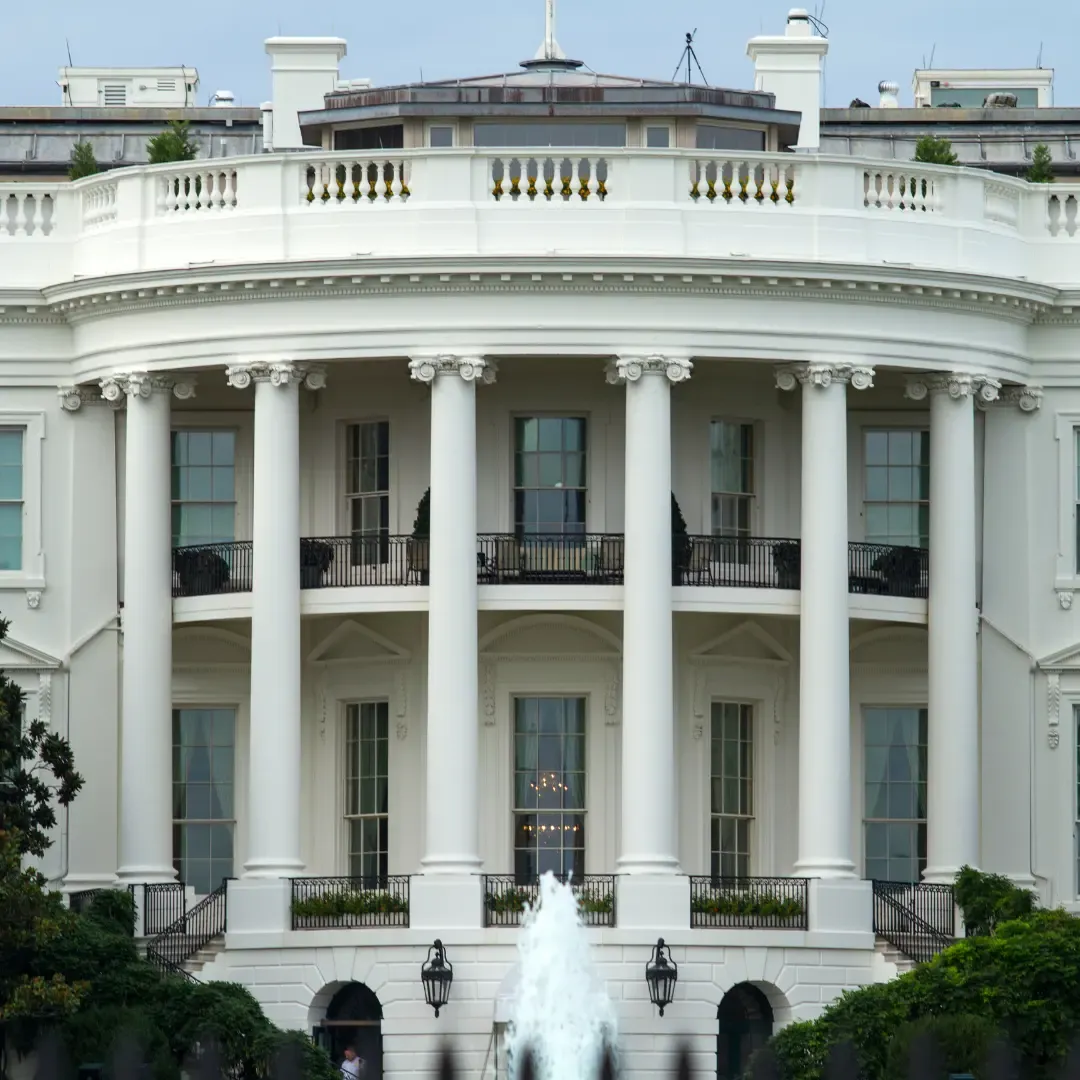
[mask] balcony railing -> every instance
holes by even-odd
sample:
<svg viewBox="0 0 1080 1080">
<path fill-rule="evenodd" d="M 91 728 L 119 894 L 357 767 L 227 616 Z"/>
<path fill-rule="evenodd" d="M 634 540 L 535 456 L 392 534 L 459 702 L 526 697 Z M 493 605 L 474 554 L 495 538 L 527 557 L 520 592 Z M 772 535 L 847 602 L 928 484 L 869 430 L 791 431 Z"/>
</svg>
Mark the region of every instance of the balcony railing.
<svg viewBox="0 0 1080 1080">
<path fill-rule="evenodd" d="M 955 899 L 952 885 L 894 882 L 875 880 L 873 884 L 873 928 L 876 935 L 885 939 L 895 948 L 917 962 L 926 962 L 955 942 Z"/>
<path fill-rule="evenodd" d="M 175 881 L 164 883 L 148 884 L 144 886 L 143 903 L 143 933 L 147 936 L 155 936 L 164 932 L 186 914 L 186 891 L 184 882 Z"/>
<path fill-rule="evenodd" d="M 481 585 L 623 585 L 625 540 L 623 534 L 549 534 L 521 537 L 510 534 L 481 534 L 477 539 L 476 574 Z M 301 588 L 308 589 L 427 585 L 430 561 L 430 539 L 409 536 L 377 535 L 301 539 L 298 551 Z M 685 535 L 673 538 L 673 583 L 686 586 L 799 590 L 801 579 L 801 550 L 799 540 Z M 924 549 L 851 542 L 849 546 L 849 588 L 851 593 L 920 599 L 928 597 L 928 551 Z M 251 591 L 253 548 L 251 540 L 173 549 L 174 597 L 194 597 Z"/>
<path fill-rule="evenodd" d="M 713 877 L 691 877 L 691 926 L 698 928 L 762 928 L 804 930 L 808 929 L 808 880 L 803 878 Z"/>
<path fill-rule="evenodd" d="M 409 878 L 403 875 L 372 878 L 335 877 L 325 878 L 294 878 L 291 883 L 292 930 L 343 929 L 392 926 L 409 927 Z"/>
<path fill-rule="evenodd" d="M 487 874 L 484 878 L 484 895 L 485 927 L 507 927 L 520 926 L 526 910 L 535 907 L 540 897 L 539 881 L 522 882 L 513 875 L 499 876 Z M 611 927 L 616 925 L 615 892 L 615 880 L 613 875 L 586 875 L 579 879 L 571 879 L 571 888 L 577 899 L 583 922 L 586 926 Z"/>
</svg>

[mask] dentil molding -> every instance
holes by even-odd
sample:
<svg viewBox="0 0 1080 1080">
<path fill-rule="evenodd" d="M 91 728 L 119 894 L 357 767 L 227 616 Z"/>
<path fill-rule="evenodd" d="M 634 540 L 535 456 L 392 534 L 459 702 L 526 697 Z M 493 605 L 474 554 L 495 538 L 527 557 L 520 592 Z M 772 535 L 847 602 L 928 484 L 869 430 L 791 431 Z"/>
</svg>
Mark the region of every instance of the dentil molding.
<svg viewBox="0 0 1080 1080">
<path fill-rule="evenodd" d="M 833 384 L 850 384 L 855 390 L 864 390 L 872 388 L 875 371 L 872 367 L 839 363 L 815 363 L 784 365 L 776 369 L 775 375 L 777 388 L 783 391 L 793 391 L 798 384 L 807 387 L 827 388 Z"/>
<path fill-rule="evenodd" d="M 647 356 L 620 356 L 606 366 L 606 381 L 612 385 L 637 382 L 645 375 L 663 375 L 673 384 L 689 380 L 693 369 L 693 364 L 689 359 L 682 357 L 667 357 L 659 355 Z"/>
<path fill-rule="evenodd" d="M 286 360 L 279 361 L 255 361 L 231 365 L 226 368 L 226 379 L 229 386 L 239 389 L 247 389 L 254 382 L 266 382 L 275 387 L 283 387 L 299 383 L 309 390 L 320 390 L 326 386 L 326 373 L 323 367 L 316 365 L 304 364 Z"/>
<path fill-rule="evenodd" d="M 450 354 L 412 358 L 409 363 L 410 376 L 415 381 L 431 385 L 438 375 L 456 375 L 468 382 L 479 382 L 486 385 L 494 384 L 497 374 L 497 365 L 492 361 L 479 356 L 449 355 Z"/>
<path fill-rule="evenodd" d="M 952 400 L 962 400 L 971 396 L 978 402 L 989 404 L 998 400 L 1002 387 L 1000 381 L 981 374 L 955 372 L 951 373 L 914 378 L 908 381 L 905 391 L 905 396 L 912 401 L 923 401 L 932 393 L 947 394 Z"/>
</svg>

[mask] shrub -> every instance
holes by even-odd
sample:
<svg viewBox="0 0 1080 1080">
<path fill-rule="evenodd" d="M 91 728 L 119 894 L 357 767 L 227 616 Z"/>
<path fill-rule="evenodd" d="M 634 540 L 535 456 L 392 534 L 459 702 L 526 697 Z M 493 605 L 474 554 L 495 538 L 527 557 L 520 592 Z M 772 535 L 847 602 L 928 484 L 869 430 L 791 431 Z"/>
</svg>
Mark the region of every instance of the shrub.
<svg viewBox="0 0 1080 1080">
<path fill-rule="evenodd" d="M 996 1024 L 980 1015 L 962 1014 L 929 1016 L 902 1026 L 893 1037 L 889 1047 L 887 1070 L 888 1080 L 908 1080 L 913 1054 L 917 1056 L 922 1042 L 934 1066 L 933 1074 L 971 1074 L 978 1080 L 983 1080 L 983 1070 L 992 1049 L 1002 1036 Z"/>
<path fill-rule="evenodd" d="M 69 179 L 74 181 L 89 176 L 98 174 L 101 170 L 93 151 L 92 145 L 85 141 L 78 141 L 73 147 L 71 153 L 71 161 L 68 172 Z"/>
<path fill-rule="evenodd" d="M 354 890 L 326 894 L 292 902 L 292 914 L 303 917 L 323 917 L 330 918 L 357 915 L 403 913 L 408 911 L 408 901 L 391 893 L 377 890 L 369 891 Z"/>
<path fill-rule="evenodd" d="M 1026 179 L 1032 183 L 1051 183 L 1054 179 L 1052 164 L 1052 156 L 1048 146 L 1040 142 L 1033 149 L 1031 164 L 1026 174 Z"/>
<path fill-rule="evenodd" d="M 799 901 L 793 898 L 784 898 L 770 895 L 728 894 L 711 895 L 694 897 L 690 908 L 695 913 L 713 915 L 748 916 L 791 918 L 802 916 L 805 908 Z"/>
<path fill-rule="evenodd" d="M 913 161 L 923 163 L 954 166 L 958 163 L 957 155 L 952 150 L 951 142 L 946 138 L 929 135 L 924 135 L 917 140 Z"/>
<path fill-rule="evenodd" d="M 985 874 L 966 866 L 958 873 L 954 888 L 955 901 L 963 913 L 968 936 L 992 935 L 999 924 L 1030 915 L 1036 906 L 1034 892 L 1019 886 L 1003 875 Z"/>
<path fill-rule="evenodd" d="M 128 890 L 107 889 L 100 892 L 92 898 L 86 916 L 110 927 L 114 927 L 127 936 L 133 936 L 135 931 L 136 909 L 134 898 Z"/>
<path fill-rule="evenodd" d="M 148 140 L 146 148 L 149 164 L 157 164 L 190 161 L 197 157 L 197 146 L 190 136 L 189 121 L 175 120 L 169 122 L 166 129 Z"/>
<path fill-rule="evenodd" d="M 430 487 L 423 494 L 418 504 L 412 532 L 413 538 L 424 539 L 430 537 Z"/>
</svg>

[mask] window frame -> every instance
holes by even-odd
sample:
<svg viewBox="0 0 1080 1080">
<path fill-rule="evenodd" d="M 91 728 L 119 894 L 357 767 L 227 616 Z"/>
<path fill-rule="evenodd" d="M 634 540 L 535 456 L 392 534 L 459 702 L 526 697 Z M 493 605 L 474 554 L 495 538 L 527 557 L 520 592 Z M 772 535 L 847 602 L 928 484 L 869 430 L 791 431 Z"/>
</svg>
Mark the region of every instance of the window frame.
<svg viewBox="0 0 1080 1080">
<path fill-rule="evenodd" d="M 887 546 L 912 546 L 887 544 L 880 539 L 871 539 L 867 525 L 867 507 L 872 504 L 876 506 L 902 505 L 919 507 L 925 503 L 931 515 L 932 510 L 929 492 L 925 500 L 915 499 L 903 502 L 894 502 L 868 499 L 867 471 L 869 467 L 867 460 L 867 436 L 872 433 L 883 433 L 887 435 L 894 432 L 913 433 L 927 433 L 932 439 L 932 434 L 929 422 L 916 426 L 902 420 L 898 421 L 888 420 L 881 423 L 868 421 L 858 425 L 858 456 L 859 482 L 855 488 L 859 502 L 858 518 L 862 524 L 862 540 L 866 543 Z M 930 525 L 928 520 L 926 550 L 930 542 Z M 933 451 L 928 449 L 928 458 L 927 469 L 931 468 L 929 454 Z"/>
<path fill-rule="evenodd" d="M 187 500 L 173 499 L 171 486 L 172 470 L 177 467 L 172 457 L 173 434 L 214 434 L 225 432 L 233 434 L 233 497 L 231 501 L 234 509 L 233 520 L 233 541 L 216 541 L 216 543 L 236 543 L 239 539 L 239 529 L 241 517 L 240 482 L 241 471 L 240 464 L 240 432 L 238 428 L 228 425 L 203 425 L 195 423 L 173 424 L 170 429 L 170 543 L 176 546 L 172 532 L 172 510 L 176 505 L 193 504 L 212 506 L 228 504 L 228 500 Z"/>
<path fill-rule="evenodd" d="M 429 120 L 424 123 L 424 146 L 429 149 L 447 150 L 461 147 L 459 126 L 457 121 L 452 119 L 444 120 Z M 435 147 L 432 143 L 432 130 L 445 128 L 451 130 L 451 143 L 449 147 Z"/>
<path fill-rule="evenodd" d="M 44 589 L 46 584 L 42 528 L 42 457 L 45 434 L 45 415 L 43 411 L 0 410 L 0 430 L 21 429 L 23 433 L 22 566 L 17 570 L 0 570 L 0 589 Z"/>
<path fill-rule="evenodd" d="M 512 411 L 509 415 L 509 468 L 508 533 L 517 536 L 516 496 L 518 491 L 559 490 L 578 490 L 584 492 L 584 518 L 582 535 L 588 535 L 592 521 L 593 464 L 594 452 L 592 444 L 593 434 L 592 416 L 587 412 L 578 410 L 563 411 L 557 410 Z M 584 478 L 585 484 L 583 488 L 564 488 L 518 487 L 516 481 L 517 473 L 516 468 L 518 449 L 516 438 L 518 421 L 530 419 L 580 420 L 584 425 L 585 436 L 583 453 L 585 458 Z M 560 536 L 574 536 L 579 534 L 561 532 Z M 564 456 L 567 451 L 563 448 L 560 452 Z"/>
<path fill-rule="evenodd" d="M 708 783 L 706 813 L 708 819 L 707 834 L 709 876 L 714 879 L 733 876 L 722 874 L 722 864 L 718 866 L 717 873 L 713 873 L 714 858 L 720 858 L 720 852 L 714 851 L 712 841 L 712 822 L 717 819 L 730 818 L 747 822 L 747 838 L 746 873 L 733 875 L 737 878 L 753 877 L 759 860 L 756 848 L 758 836 L 757 808 L 759 803 L 758 786 L 759 758 L 758 735 L 758 708 L 755 702 L 736 698 L 713 697 L 709 703 L 709 714 L 707 718 L 709 733 L 709 751 L 707 757 Z M 715 813 L 712 804 L 712 782 L 717 779 L 712 766 L 714 712 L 718 706 L 734 706 L 740 710 L 740 721 L 744 709 L 748 714 L 750 757 L 749 781 L 750 785 L 750 813 L 744 814 Z M 721 774 L 720 780 L 728 778 Z"/>
<path fill-rule="evenodd" d="M 392 799 L 390 754 L 391 702 L 387 696 L 372 695 L 344 700 L 340 702 L 342 720 L 339 746 L 341 747 L 340 792 L 337 805 L 341 836 L 339 857 L 346 877 L 352 877 L 350 823 L 367 819 L 386 820 L 386 848 L 381 853 L 386 869 L 377 876 L 380 880 L 390 875 L 391 860 L 390 833 Z M 376 811 L 366 814 L 359 810 L 359 786 L 357 789 L 358 813 L 350 815 L 347 811 L 350 794 L 348 767 L 348 750 L 350 727 L 350 711 L 355 708 L 358 725 L 361 717 L 360 709 L 365 705 L 383 706 L 386 711 L 386 784 L 387 796 L 385 812 Z M 358 783 L 362 777 L 358 771 L 356 779 Z"/>
<path fill-rule="evenodd" d="M 759 525 L 762 502 L 760 489 L 763 472 L 761 465 L 761 426 L 758 421 L 745 418 L 714 415 L 709 418 L 707 437 L 707 447 L 706 506 L 704 520 L 706 527 L 703 532 L 708 535 L 719 535 L 714 532 L 713 509 L 713 499 L 715 495 L 749 498 L 749 523 L 747 536 L 751 538 L 760 535 Z M 712 426 L 720 423 L 749 428 L 752 442 L 751 450 L 752 490 L 748 495 L 734 492 L 713 492 Z"/>
</svg>

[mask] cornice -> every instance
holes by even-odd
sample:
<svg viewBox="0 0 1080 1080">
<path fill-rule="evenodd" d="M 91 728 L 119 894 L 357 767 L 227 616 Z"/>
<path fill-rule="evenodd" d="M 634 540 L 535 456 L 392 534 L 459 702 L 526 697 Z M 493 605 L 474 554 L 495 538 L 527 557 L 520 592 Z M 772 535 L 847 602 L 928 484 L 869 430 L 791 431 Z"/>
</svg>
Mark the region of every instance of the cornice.
<svg viewBox="0 0 1080 1080">
<path fill-rule="evenodd" d="M 245 266 L 90 279 L 50 287 L 44 291 L 50 314 L 72 323 L 129 312 L 217 303 L 318 298 L 432 294 L 551 293 L 668 294 L 873 303 L 968 312 L 1029 324 L 1043 317 L 1055 304 L 1057 289 L 1009 279 L 908 268 L 788 263 L 723 259 L 663 261 L 650 266 L 646 258 L 615 260 L 549 258 L 538 263 L 536 259 L 477 260 L 467 265 L 434 258 L 395 262 L 339 263 Z"/>
</svg>

